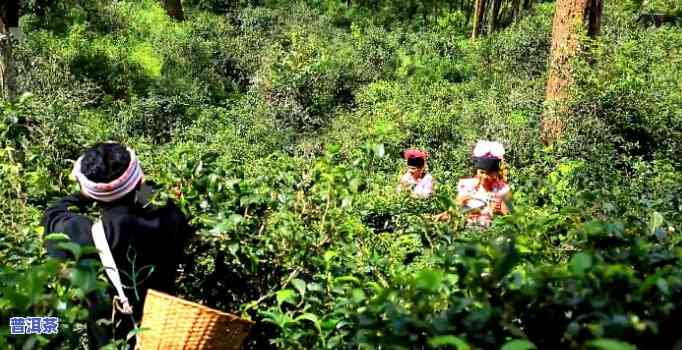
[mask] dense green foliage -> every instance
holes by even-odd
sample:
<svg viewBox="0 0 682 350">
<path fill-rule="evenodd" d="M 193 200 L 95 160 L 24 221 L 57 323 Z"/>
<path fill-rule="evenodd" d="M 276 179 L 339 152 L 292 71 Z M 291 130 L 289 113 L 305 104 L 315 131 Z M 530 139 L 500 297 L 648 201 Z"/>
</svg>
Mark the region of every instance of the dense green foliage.
<svg viewBox="0 0 682 350">
<path fill-rule="evenodd" d="M 246 348 L 298 348 L 615 349 L 666 349 L 682 346 L 679 324 L 682 320 L 682 180 L 682 27 L 644 28 L 636 23 L 638 2 L 606 3 L 602 32 L 579 60 L 565 139 L 548 148 L 538 140 L 554 3 L 540 3 L 531 14 L 504 30 L 471 43 L 466 16 L 443 1 L 410 1 L 411 6 L 394 6 L 392 1 L 309 1 L 305 2 L 186 0 L 187 21 L 173 22 L 155 1 L 76 1 L 58 2 L 43 18 L 27 13 L 20 22 L 27 38 L 16 47 L 21 99 L 0 102 L 0 314 L 0 347 L 45 348 L 49 336 L 8 337 L 7 317 L 53 314 L 63 318 L 65 336 L 77 339 L 80 323 L 87 318 L 82 293 L 104 288 L 104 276 L 96 277 L 96 261 L 55 262 L 45 257 L 39 216 L 53 200 L 78 188 L 68 176 L 73 162 L 86 146 L 101 140 L 116 139 L 135 148 L 150 179 L 161 186 L 157 201 L 177 200 L 198 229 L 179 281 L 183 297 L 260 321 Z M 506 145 L 515 208 L 511 215 L 498 219 L 488 231 L 466 230 L 453 201 L 457 179 L 470 174 L 469 152 L 477 139 L 498 139 Z M 412 146 L 427 148 L 433 154 L 428 167 L 438 182 L 436 198 L 418 203 L 394 190 L 402 166 L 399 151 Z M 451 222 L 434 222 L 429 215 L 449 209 Z"/>
</svg>

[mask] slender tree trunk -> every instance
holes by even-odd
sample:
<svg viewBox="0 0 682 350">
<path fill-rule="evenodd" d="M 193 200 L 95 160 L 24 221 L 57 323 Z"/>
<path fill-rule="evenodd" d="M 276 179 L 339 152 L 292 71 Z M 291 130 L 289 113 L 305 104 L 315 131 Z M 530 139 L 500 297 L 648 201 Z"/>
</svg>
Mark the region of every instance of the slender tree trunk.
<svg viewBox="0 0 682 350">
<path fill-rule="evenodd" d="M 44 18 L 48 11 L 52 8 L 57 4 L 58 0 L 34 0 L 35 15 L 39 17 L 40 18 Z"/>
<path fill-rule="evenodd" d="M 546 87 L 546 106 L 542 119 L 542 135 L 544 144 L 550 144 L 562 137 L 566 123 L 562 118 L 567 112 L 562 103 L 568 95 L 570 87 L 573 82 L 571 60 L 580 53 L 580 38 L 581 32 L 586 32 L 593 37 L 598 33 L 602 10 L 602 0 L 557 0 L 553 23 L 552 42 L 550 57 L 548 81 Z"/>
<path fill-rule="evenodd" d="M 7 100 L 13 100 L 17 94 L 16 81 L 16 72 L 14 60 L 12 52 L 12 45 L 10 32 L 10 28 L 14 28 L 18 27 L 19 9 L 19 4 L 18 0 L 9 0 L 0 5 L 0 96 Z"/>
<path fill-rule="evenodd" d="M 175 19 L 179 21 L 184 21 L 184 13 L 182 5 L 181 0 L 161 0 L 162 4 L 166 10 L 166 11 L 170 17 Z"/>
<path fill-rule="evenodd" d="M 481 28 L 483 23 L 485 12 L 487 0 L 476 0 L 475 7 L 472 34 L 471 39 L 475 39 L 479 36 Z"/>
<path fill-rule="evenodd" d="M 497 27 L 499 16 L 502 0 L 493 0 L 490 16 L 490 18 L 489 33 L 492 34 L 497 28 Z"/>
<path fill-rule="evenodd" d="M 516 22 L 517 21 L 520 19 L 520 0 L 512 0 L 511 5 L 512 21 Z"/>
<path fill-rule="evenodd" d="M 474 3 L 472 2 L 467 1 L 466 4 L 466 15 L 465 13 L 466 19 L 466 25 L 468 26 L 470 22 L 474 7 Z"/>
<path fill-rule="evenodd" d="M 588 12 L 588 37 L 594 38 L 599 35 L 600 31 L 601 23 L 601 19 L 603 11 L 603 0 L 592 0 L 589 7 Z"/>
<path fill-rule="evenodd" d="M 524 10 L 529 11 L 529 12 L 533 10 L 534 0 L 524 0 Z"/>
</svg>

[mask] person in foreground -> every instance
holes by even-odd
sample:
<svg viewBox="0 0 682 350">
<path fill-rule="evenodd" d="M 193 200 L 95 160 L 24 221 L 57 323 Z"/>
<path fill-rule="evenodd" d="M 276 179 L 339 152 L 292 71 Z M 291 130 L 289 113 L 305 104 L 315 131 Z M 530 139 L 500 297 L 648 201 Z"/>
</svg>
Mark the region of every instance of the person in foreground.
<svg viewBox="0 0 682 350">
<path fill-rule="evenodd" d="M 172 294 L 174 290 L 175 277 L 178 265 L 181 261 L 184 247 L 192 232 L 187 219 L 178 207 L 171 203 L 162 207 L 156 207 L 147 203 L 151 188 L 144 183 L 144 174 L 134 151 L 120 144 L 111 142 L 97 144 L 86 151 L 74 164 L 73 174 L 79 183 L 81 191 L 63 198 L 45 212 L 42 223 L 46 233 L 65 233 L 73 242 L 83 245 L 94 245 L 98 237 L 106 237 L 104 244 L 108 245 L 123 286 L 134 287 L 125 291 L 126 300 L 120 300 L 123 308 L 132 313 L 135 322 L 140 322 L 146 291 L 150 288 Z M 112 326 L 100 326 L 94 322 L 100 318 L 109 318 L 111 314 L 110 303 L 101 296 L 89 295 L 88 300 L 91 310 L 91 323 L 87 326 L 90 348 L 98 348 L 109 342 L 112 335 Z M 133 320 L 127 315 L 116 329 L 113 336 L 118 340 L 124 339 L 133 326 Z M 103 234 L 97 235 L 91 219 L 81 213 L 94 204 L 102 211 L 95 227 L 103 228 Z M 52 241 L 45 242 L 49 256 L 66 258 L 68 253 Z M 110 281 L 117 287 L 111 272 L 106 271 Z M 104 262 L 101 245 L 96 245 Z M 134 348 L 134 338 L 127 342 Z M 135 281 L 130 279 L 136 276 Z"/>
<path fill-rule="evenodd" d="M 407 165 L 407 171 L 401 178 L 399 183 L 398 190 L 404 190 L 409 191 L 412 197 L 419 198 L 429 198 L 433 193 L 433 177 L 427 172 L 426 161 L 428 158 L 428 153 L 424 151 L 416 149 L 410 149 L 403 152 L 402 154 L 406 161 Z"/>
<path fill-rule="evenodd" d="M 459 179 L 458 184 L 458 193 L 456 202 L 467 215 L 467 226 L 471 227 L 486 228 L 490 225 L 494 216 L 499 214 L 504 215 L 509 213 L 511 204 L 511 194 L 502 166 L 505 151 L 503 145 L 498 142 L 484 141 L 477 141 L 473 151 L 472 160 L 475 170 L 474 177 Z M 448 220 L 449 216 L 447 211 L 435 216 L 434 220 Z"/>
</svg>

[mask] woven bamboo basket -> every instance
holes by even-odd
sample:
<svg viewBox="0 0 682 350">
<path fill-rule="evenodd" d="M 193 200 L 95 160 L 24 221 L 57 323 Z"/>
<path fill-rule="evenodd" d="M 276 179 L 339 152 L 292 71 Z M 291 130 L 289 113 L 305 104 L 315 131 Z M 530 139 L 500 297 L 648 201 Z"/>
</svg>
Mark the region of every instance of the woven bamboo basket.
<svg viewBox="0 0 682 350">
<path fill-rule="evenodd" d="M 242 319 L 235 315 L 212 309 L 208 307 L 153 290 L 148 290 L 144 306 L 141 327 L 145 329 L 138 334 L 138 345 L 141 350 L 161 349 L 165 350 L 186 349 L 219 349 L 236 350 L 241 349 L 244 340 L 254 322 Z"/>
</svg>

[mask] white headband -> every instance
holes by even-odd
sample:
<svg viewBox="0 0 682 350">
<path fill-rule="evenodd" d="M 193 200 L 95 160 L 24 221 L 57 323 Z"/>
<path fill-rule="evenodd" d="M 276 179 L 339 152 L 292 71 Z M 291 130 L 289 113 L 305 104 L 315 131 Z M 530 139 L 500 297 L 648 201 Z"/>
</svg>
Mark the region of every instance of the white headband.
<svg viewBox="0 0 682 350">
<path fill-rule="evenodd" d="M 74 175 L 80 184 L 83 192 L 90 197 L 98 201 L 107 202 L 112 202 L 123 197 L 135 189 L 138 184 L 142 179 L 144 175 L 134 151 L 128 147 L 130 158 L 130 163 L 124 173 L 118 178 L 108 183 L 97 183 L 88 179 L 81 171 L 82 156 L 75 162 L 72 174 Z"/>
</svg>

